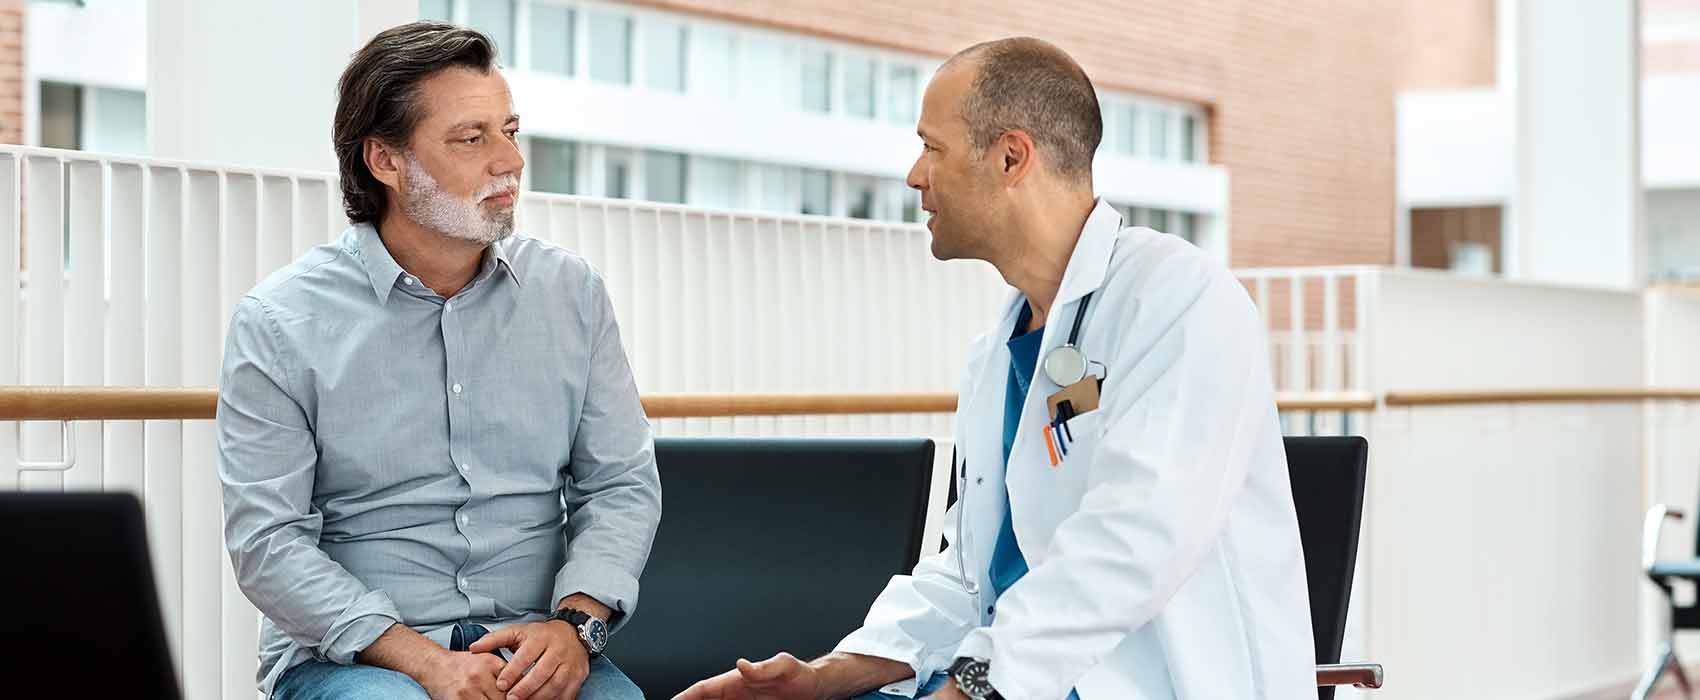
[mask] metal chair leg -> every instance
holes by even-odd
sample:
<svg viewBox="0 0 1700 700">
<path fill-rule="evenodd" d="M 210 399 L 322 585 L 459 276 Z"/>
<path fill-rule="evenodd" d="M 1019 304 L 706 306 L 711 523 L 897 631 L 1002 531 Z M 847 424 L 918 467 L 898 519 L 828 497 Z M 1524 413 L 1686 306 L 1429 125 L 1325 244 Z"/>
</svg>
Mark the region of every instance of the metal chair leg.
<svg viewBox="0 0 1700 700">
<path fill-rule="evenodd" d="M 1651 691 L 1668 668 L 1673 667 L 1675 658 L 1672 645 L 1668 642 L 1662 645 L 1656 662 L 1648 668 L 1641 680 L 1637 685 L 1631 697 L 1632 700 L 1647 700 Z"/>
</svg>

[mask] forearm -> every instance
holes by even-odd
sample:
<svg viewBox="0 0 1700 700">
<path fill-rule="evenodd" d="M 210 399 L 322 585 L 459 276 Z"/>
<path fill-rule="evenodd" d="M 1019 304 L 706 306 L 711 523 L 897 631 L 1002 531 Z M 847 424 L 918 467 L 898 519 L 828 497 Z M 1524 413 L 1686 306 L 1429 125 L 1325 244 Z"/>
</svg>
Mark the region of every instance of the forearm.
<svg viewBox="0 0 1700 700">
<path fill-rule="evenodd" d="M 356 655 L 356 660 L 362 664 L 379 667 L 403 673 L 416 680 L 421 679 L 440 654 L 448 650 L 408 627 L 398 623 L 391 626 L 374 642 Z"/>
<path fill-rule="evenodd" d="M 886 685 L 912 677 L 915 673 L 909 664 L 887 658 L 840 652 L 835 652 L 811 662 L 817 673 L 820 700 L 853 697 L 874 690 Z"/>
</svg>

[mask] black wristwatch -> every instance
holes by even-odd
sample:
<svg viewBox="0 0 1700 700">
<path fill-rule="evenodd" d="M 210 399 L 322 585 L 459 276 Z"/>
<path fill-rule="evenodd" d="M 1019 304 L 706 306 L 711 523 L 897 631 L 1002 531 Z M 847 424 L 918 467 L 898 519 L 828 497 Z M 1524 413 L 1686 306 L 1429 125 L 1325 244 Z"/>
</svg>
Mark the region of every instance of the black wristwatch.
<svg viewBox="0 0 1700 700">
<path fill-rule="evenodd" d="M 989 684 L 989 660 L 964 657 L 956 660 L 949 669 L 949 674 L 955 683 L 958 690 L 973 700 L 1003 700 L 1002 696 Z"/>
<path fill-rule="evenodd" d="M 563 621 L 573 626 L 587 649 L 591 658 L 599 657 L 605 650 L 608 640 L 608 626 L 601 620 L 585 612 L 571 608 L 561 608 L 551 614 L 549 619 Z"/>
</svg>

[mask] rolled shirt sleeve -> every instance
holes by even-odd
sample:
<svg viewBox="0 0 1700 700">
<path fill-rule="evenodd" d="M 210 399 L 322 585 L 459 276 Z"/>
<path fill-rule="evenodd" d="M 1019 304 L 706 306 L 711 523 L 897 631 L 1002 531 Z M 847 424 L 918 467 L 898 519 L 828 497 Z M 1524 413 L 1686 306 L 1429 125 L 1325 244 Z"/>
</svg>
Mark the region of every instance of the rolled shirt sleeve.
<svg viewBox="0 0 1700 700">
<path fill-rule="evenodd" d="M 318 452 L 303 409 L 289 394 L 290 371 L 287 357 L 263 302 L 248 296 L 237 305 L 227 336 L 216 417 L 218 463 L 225 513 L 224 538 L 239 587 L 255 606 L 293 640 L 315 656 L 346 665 L 402 617 L 386 592 L 370 589 L 319 548 L 323 518 L 312 503 Z"/>
<path fill-rule="evenodd" d="M 555 601 L 575 593 L 586 594 L 614 610 L 613 628 L 617 630 L 637 607 L 640 577 L 661 518 L 661 489 L 654 453 L 653 433 L 642 404 L 603 279 L 598 274 L 590 274 L 585 292 L 595 312 L 587 315 L 592 346 L 587 385 L 574 437 L 564 495 L 569 513 L 565 530 L 566 560 L 554 579 Z"/>
</svg>

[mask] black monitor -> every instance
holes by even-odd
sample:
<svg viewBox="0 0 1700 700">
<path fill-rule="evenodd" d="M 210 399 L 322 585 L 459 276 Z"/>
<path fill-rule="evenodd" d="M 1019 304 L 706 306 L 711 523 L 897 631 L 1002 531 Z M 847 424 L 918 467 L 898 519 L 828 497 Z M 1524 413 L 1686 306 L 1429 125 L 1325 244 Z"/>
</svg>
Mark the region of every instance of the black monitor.
<svg viewBox="0 0 1700 700">
<path fill-rule="evenodd" d="M 32 493 L 0 492 L 0 533 L 4 533 L 4 575 L 0 575 L 0 600 L 5 601 L 7 632 L 0 637 L 0 667 L 5 669 L 7 695 L 20 698 L 62 694 L 171 700 L 180 697 L 151 570 L 142 509 L 135 496 L 116 493 Z"/>
<path fill-rule="evenodd" d="M 925 439 L 768 439 L 668 438 L 657 440 L 657 459 L 663 487 L 664 516 L 642 580 L 641 601 L 631 621 L 611 641 L 609 657 L 640 685 L 648 698 L 669 699 L 696 681 L 732 668 L 737 657 L 760 660 L 785 650 L 805 659 L 825 653 L 861 624 L 872 601 L 895 574 L 908 573 L 918 561 L 933 467 L 933 442 Z"/>
</svg>

